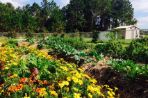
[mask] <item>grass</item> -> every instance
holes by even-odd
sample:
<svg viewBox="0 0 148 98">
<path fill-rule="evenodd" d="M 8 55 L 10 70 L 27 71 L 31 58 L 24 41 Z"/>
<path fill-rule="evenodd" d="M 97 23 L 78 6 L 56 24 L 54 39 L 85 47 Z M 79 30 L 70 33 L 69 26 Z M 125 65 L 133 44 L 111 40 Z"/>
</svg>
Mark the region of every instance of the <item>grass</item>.
<svg viewBox="0 0 148 98">
<path fill-rule="evenodd" d="M 144 35 L 145 38 L 148 38 L 148 35 Z"/>
</svg>

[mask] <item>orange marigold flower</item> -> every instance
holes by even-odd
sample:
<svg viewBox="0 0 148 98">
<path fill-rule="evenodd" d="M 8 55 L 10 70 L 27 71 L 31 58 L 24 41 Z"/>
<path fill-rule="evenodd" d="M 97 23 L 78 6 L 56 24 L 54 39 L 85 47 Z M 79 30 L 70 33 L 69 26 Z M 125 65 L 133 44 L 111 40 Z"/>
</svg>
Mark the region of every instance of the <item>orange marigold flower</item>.
<svg viewBox="0 0 148 98">
<path fill-rule="evenodd" d="M 26 83 L 28 80 L 28 78 L 21 78 L 19 82 L 22 83 Z"/>
<path fill-rule="evenodd" d="M 23 85 L 21 84 L 17 84 L 19 85 L 13 85 L 9 87 L 8 86 L 8 91 L 11 92 L 15 92 L 19 91 L 23 89 Z"/>
<path fill-rule="evenodd" d="M 47 82 L 49 81 L 45 80 L 41 82 L 43 83 L 41 84 L 47 85 L 49 83 Z"/>
<path fill-rule="evenodd" d="M 44 88 L 37 88 L 36 91 L 39 95 L 40 96 L 42 97 L 47 95 L 46 89 Z"/>
</svg>

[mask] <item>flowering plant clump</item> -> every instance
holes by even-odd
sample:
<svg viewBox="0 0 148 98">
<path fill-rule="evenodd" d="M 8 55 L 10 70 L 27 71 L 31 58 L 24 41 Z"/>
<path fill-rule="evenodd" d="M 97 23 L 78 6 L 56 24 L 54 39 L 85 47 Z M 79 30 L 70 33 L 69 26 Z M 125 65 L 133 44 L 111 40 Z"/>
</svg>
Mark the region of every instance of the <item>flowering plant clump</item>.
<svg viewBox="0 0 148 98">
<path fill-rule="evenodd" d="M 59 98 L 57 97 L 64 98 L 100 98 L 98 97 L 105 98 L 114 98 L 115 96 L 115 90 L 117 89 L 111 89 L 109 86 L 105 85 L 97 85 L 97 81 L 88 75 L 83 72 L 83 69 L 79 68 L 74 64 L 69 63 L 65 61 L 62 59 L 56 59 L 48 54 L 48 50 L 39 50 L 35 48 L 31 47 L 26 47 L 20 46 L 22 47 L 16 46 L 18 47 L 10 48 L 6 46 L 0 48 L 0 97 L 5 98 L 3 97 L 17 98 L 15 97 L 22 98 L 30 98 L 38 96 L 36 97 Z"/>
</svg>

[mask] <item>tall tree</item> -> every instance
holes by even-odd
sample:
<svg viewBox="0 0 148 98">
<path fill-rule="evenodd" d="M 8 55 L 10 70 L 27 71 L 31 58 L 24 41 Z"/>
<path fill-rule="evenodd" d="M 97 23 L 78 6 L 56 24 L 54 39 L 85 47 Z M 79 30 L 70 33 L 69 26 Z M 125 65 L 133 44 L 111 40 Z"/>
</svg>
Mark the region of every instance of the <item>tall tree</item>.
<svg viewBox="0 0 148 98">
<path fill-rule="evenodd" d="M 112 14 L 113 24 L 112 22 L 113 27 L 116 27 L 120 25 L 126 25 L 135 24 L 136 22 L 136 21 L 133 16 L 134 14 L 134 10 L 130 1 L 128 0 L 113 0 L 112 5 Z"/>
<path fill-rule="evenodd" d="M 90 1 L 84 0 L 85 2 L 85 11 L 84 9 L 85 13 L 85 18 L 87 19 L 87 23 L 86 27 L 89 28 L 90 32 L 91 31 L 94 29 L 96 29 L 96 25 L 100 26 L 99 27 L 98 29 L 103 30 L 105 27 L 105 29 L 108 28 L 109 22 L 111 7 L 111 1 L 113 0 L 102 0 L 104 1 L 100 0 L 88 0 Z M 99 21 L 96 20 L 100 19 L 99 20 Z M 97 22 L 99 23 L 96 23 Z M 90 25 L 92 26 L 89 26 Z"/>
<path fill-rule="evenodd" d="M 68 31 L 72 31 L 73 32 L 77 30 L 82 31 L 83 31 L 83 26 L 85 21 L 84 16 L 83 9 L 84 11 L 84 5 L 83 0 L 71 0 L 69 5 L 66 6 L 68 7 L 66 7 L 62 10 L 66 10 L 67 11 L 63 11 L 67 13 L 63 15 L 66 15 L 66 18 L 67 26 L 66 26 Z"/>
</svg>

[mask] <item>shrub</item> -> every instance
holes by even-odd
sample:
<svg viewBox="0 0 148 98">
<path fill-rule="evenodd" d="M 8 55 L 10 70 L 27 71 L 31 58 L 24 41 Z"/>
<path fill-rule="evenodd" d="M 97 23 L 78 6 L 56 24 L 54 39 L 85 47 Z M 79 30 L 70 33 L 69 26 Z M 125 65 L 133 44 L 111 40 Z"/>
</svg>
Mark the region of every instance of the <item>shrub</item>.
<svg viewBox="0 0 148 98">
<path fill-rule="evenodd" d="M 42 49 L 44 46 L 44 40 L 40 40 L 38 43 L 37 47 L 38 49 Z"/>
<path fill-rule="evenodd" d="M 14 47 L 18 46 L 18 41 L 15 39 L 8 39 L 8 42 L 5 44 L 9 47 Z"/>
<path fill-rule="evenodd" d="M 139 40 L 135 40 L 130 43 L 130 44 L 126 49 L 125 55 L 126 54 L 125 58 L 127 59 L 131 59 L 135 61 L 148 63 L 147 59 L 148 61 L 148 49 L 146 47 L 147 42 L 146 39 L 137 39 Z"/>
<path fill-rule="evenodd" d="M 109 63 L 111 66 L 113 70 L 115 70 L 120 73 L 125 75 L 127 77 L 131 79 L 135 79 L 134 80 L 137 78 L 142 77 L 140 78 L 144 77 L 142 78 L 148 78 L 148 65 L 143 65 L 143 66 L 136 64 L 132 61 L 128 60 L 115 59 L 113 60 Z"/>
<path fill-rule="evenodd" d="M 33 33 L 30 31 L 25 34 L 26 38 L 33 38 Z"/>
<path fill-rule="evenodd" d="M 16 32 L 8 32 L 6 35 L 6 37 L 11 38 L 16 38 L 17 34 Z"/>
<path fill-rule="evenodd" d="M 114 57 L 118 57 L 119 58 L 123 57 L 123 55 L 124 49 L 120 42 L 114 41 L 110 41 L 112 42 L 102 43 L 101 43 L 97 45 L 96 46 L 95 48 L 98 53 L 104 53 L 102 54 L 106 55 Z"/>
<path fill-rule="evenodd" d="M 47 37 L 49 38 L 45 41 L 48 43 L 48 42 L 52 42 L 53 40 L 53 42 L 61 44 L 61 45 L 64 44 L 74 47 L 74 48 L 80 50 L 85 49 L 90 46 L 86 44 L 88 43 L 83 42 L 76 38 L 72 38 L 64 37 L 65 38 L 57 37 Z"/>
<path fill-rule="evenodd" d="M 27 32 L 25 36 L 26 36 L 26 41 L 27 41 L 31 44 L 35 43 L 34 42 L 34 36 L 32 32 L 30 31 L 31 32 Z"/>
<path fill-rule="evenodd" d="M 97 42 L 98 38 L 99 34 L 98 36 L 99 32 L 95 31 L 94 31 L 92 35 L 92 42 L 95 43 Z"/>
</svg>

